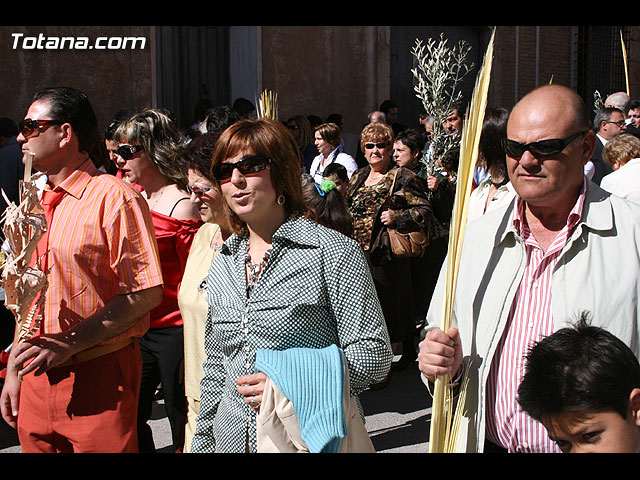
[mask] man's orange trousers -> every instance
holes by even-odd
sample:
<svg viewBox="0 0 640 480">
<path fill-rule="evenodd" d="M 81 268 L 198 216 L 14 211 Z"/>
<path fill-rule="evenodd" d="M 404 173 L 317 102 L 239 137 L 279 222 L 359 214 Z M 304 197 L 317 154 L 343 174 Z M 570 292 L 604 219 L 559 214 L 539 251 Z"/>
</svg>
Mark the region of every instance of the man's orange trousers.
<svg viewBox="0 0 640 480">
<path fill-rule="evenodd" d="M 138 343 L 134 340 L 131 344 L 111 353 L 67 367 L 56 367 L 39 376 L 29 373 L 22 380 L 17 429 L 23 453 L 72 453 L 134 453 L 138 451 L 137 431 L 136 426 L 141 370 L 141 358 Z"/>
</svg>

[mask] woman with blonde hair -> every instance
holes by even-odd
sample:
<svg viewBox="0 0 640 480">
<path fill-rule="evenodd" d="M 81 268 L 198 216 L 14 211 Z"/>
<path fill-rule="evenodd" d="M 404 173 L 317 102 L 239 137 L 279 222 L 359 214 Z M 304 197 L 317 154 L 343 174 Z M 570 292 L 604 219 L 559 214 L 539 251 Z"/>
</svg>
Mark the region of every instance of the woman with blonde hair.
<svg viewBox="0 0 640 480">
<path fill-rule="evenodd" d="M 398 167 L 392 160 L 394 137 L 392 129 L 384 123 L 370 123 L 361 131 L 361 147 L 369 164 L 356 172 L 351 179 L 347 192 L 347 201 L 354 223 L 354 237 L 364 250 L 383 310 L 386 323 L 394 350 L 401 344 L 407 358 L 415 359 L 416 353 L 414 341 L 416 333 L 411 271 L 411 258 L 398 258 L 394 256 L 390 243 L 388 229 L 394 228 L 403 233 L 426 230 L 432 211 L 424 186 L 419 177 L 408 168 Z M 390 378 L 389 374 L 384 382 L 373 388 L 384 387 Z"/>
<path fill-rule="evenodd" d="M 161 384 L 166 409 L 172 433 L 173 449 L 178 451 L 182 450 L 186 409 L 183 379 L 183 321 L 177 300 L 177 296 L 193 237 L 202 223 L 197 209 L 189 200 L 187 170 L 180 158 L 183 139 L 171 118 L 164 111 L 148 109 L 134 115 L 119 126 L 113 137 L 118 143 L 116 163 L 127 180 L 141 187 L 150 208 L 158 247 L 163 277 L 163 298 L 161 304 L 150 312 L 150 329 L 139 341 L 143 362 L 143 367 L 138 414 L 138 438 L 140 452 L 155 452 L 155 447 L 151 430 L 148 424 L 157 387 Z"/>
<path fill-rule="evenodd" d="M 205 339 L 206 360 L 201 388 L 201 403 L 191 452 L 257 452 L 256 422 L 267 378 L 264 373 L 256 372 L 256 358 L 259 351 L 296 351 L 301 348 L 316 351 L 333 346 L 343 350 L 350 381 L 351 396 L 355 396 L 384 376 L 391 362 L 391 351 L 379 304 L 362 251 L 355 241 L 310 219 L 303 197 L 298 147 L 284 125 L 268 118 L 238 121 L 224 131 L 218 140 L 212 159 L 212 175 L 222 194 L 234 232 L 222 246 L 209 271 L 207 287 L 208 312 Z"/>
<path fill-rule="evenodd" d="M 608 141 L 604 148 L 602 153 L 603 159 L 614 171 L 603 178 L 600 185 L 603 189 L 623 198 L 640 203 L 640 139 L 628 133 L 621 133 Z"/>
</svg>

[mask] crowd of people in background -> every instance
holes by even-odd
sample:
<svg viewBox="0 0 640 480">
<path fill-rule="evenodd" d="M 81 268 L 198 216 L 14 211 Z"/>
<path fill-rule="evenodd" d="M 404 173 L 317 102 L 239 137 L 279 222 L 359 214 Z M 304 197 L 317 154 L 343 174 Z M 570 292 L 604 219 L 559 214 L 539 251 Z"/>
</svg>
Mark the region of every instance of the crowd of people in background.
<svg viewBox="0 0 640 480">
<path fill-rule="evenodd" d="M 566 261 L 573 282 L 596 267 L 603 283 L 615 277 L 617 288 L 636 300 L 638 269 L 620 279 L 621 254 L 609 258 L 613 237 L 633 240 L 623 250 L 637 261 L 640 190 L 640 103 L 621 93 L 611 95 L 591 121 L 576 98 L 553 86 L 533 92 L 511 110 L 490 105 L 485 112 L 468 212 L 470 231 L 463 258 L 460 294 L 456 295 L 458 327 L 446 333 L 437 329 L 457 176 L 459 148 L 435 159 L 431 134 L 435 119 L 422 114 L 410 128 L 398 122 L 398 106 L 387 99 L 364 122 L 355 151 L 346 151 L 342 115 L 295 115 L 285 120 L 258 118 L 254 104 L 239 98 L 232 106 L 198 102 L 192 124 L 182 129 L 167 110 L 119 111 L 101 134 L 88 98 L 74 89 L 50 89 L 37 93 L 20 125 L 1 119 L 0 182 L 7 201 L 17 203 L 23 152 L 35 152 L 34 168 L 46 174 L 43 197 L 58 191 L 47 242 L 38 254 L 49 259 L 53 271 L 44 307 L 45 321 L 38 335 L 21 346 L 14 345 L 13 318 L 5 309 L 2 321 L 5 383 L 0 404 L 4 420 L 17 429 L 24 452 L 108 451 L 155 452 L 149 421 L 154 400 L 162 396 L 171 428 L 174 452 L 264 452 L 278 443 L 258 428 L 260 416 L 283 387 L 295 401 L 300 433 L 321 451 L 371 451 L 370 440 L 356 439 L 357 425 L 342 444 L 334 441 L 346 421 L 310 397 L 326 397 L 341 384 L 358 407 L 358 393 L 386 388 L 397 371 L 417 366 L 428 388 L 443 371 L 458 382 L 464 370 L 472 371 L 470 400 L 482 419 L 465 429 L 465 451 L 573 451 L 556 410 L 537 399 L 543 361 L 534 362 L 519 393 L 520 361 L 509 349 L 526 355 L 529 346 L 551 335 L 575 306 L 597 316 L 595 324 L 608 328 L 608 317 L 628 314 L 626 321 L 612 321 L 615 340 L 635 350 L 640 341 L 635 305 L 611 315 L 583 294 L 608 302 L 603 285 L 590 283 L 577 296 L 567 295 L 562 306 L 526 295 L 524 285 L 543 283 L 550 293 L 554 266 L 575 235 L 583 210 L 594 217 L 582 233 L 612 227 L 593 198 L 609 193 L 625 202 L 612 201 L 618 235 L 583 240 L 587 247 Z M 447 135 L 459 141 L 466 121 L 462 104 L 442 120 Z M 522 341 L 515 337 L 532 304 L 546 323 Z M 632 419 L 640 409 L 640 380 L 635 372 L 628 391 L 619 392 L 624 412 L 631 401 Z M 410 237 L 414 232 L 426 239 L 419 254 L 399 254 L 395 235 Z M 517 262 L 510 252 L 512 233 L 528 247 Z M 536 109 L 552 117 L 556 129 L 535 122 Z M 509 432 L 507 416 L 519 409 L 516 432 Z M 491 351 L 480 365 L 464 363 L 466 356 L 481 355 Z M 564 170 L 545 168 L 566 154 Z M 496 278 L 523 276 L 505 287 Z M 633 363 L 622 346 L 621 361 Z M 635 445 L 636 435 L 631 427 L 628 440 Z M 535 436 L 548 430 L 552 440 Z M 512 300 L 498 299 L 504 289 Z M 311 377 L 299 382 L 301 370 Z M 552 204 L 555 224 L 549 228 Z"/>
</svg>

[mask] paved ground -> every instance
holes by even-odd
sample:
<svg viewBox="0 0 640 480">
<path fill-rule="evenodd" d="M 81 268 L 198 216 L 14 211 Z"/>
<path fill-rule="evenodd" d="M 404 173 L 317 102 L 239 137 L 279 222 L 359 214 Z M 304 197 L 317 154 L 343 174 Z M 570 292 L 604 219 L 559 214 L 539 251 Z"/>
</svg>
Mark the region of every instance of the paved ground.
<svg viewBox="0 0 640 480">
<path fill-rule="evenodd" d="M 386 388 L 376 391 L 367 391 L 360 395 L 366 418 L 366 425 L 377 452 L 382 453 L 426 453 L 428 449 L 429 421 L 431 409 L 431 402 L 429 394 L 420 380 L 416 365 L 411 365 L 406 370 L 394 373 L 390 383 Z M 160 401 L 154 407 L 151 423 L 157 448 L 160 453 L 170 453 L 170 435 L 168 422 L 163 411 L 164 407 Z M 17 453 L 21 451 L 14 431 L 0 419 L 0 453 Z"/>
<path fill-rule="evenodd" d="M 365 412 L 366 426 L 377 452 L 384 453 L 428 453 L 429 422 L 431 411 L 431 398 L 420 378 L 417 366 L 413 365 L 404 370 L 394 373 L 391 382 L 386 388 L 376 391 L 365 391 L 360 397 Z"/>
</svg>

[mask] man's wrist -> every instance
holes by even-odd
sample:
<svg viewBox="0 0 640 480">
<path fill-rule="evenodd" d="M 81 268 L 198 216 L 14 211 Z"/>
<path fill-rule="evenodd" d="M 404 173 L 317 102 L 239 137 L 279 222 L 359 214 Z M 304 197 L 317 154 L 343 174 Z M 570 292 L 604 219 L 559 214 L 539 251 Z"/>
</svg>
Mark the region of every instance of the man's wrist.
<svg viewBox="0 0 640 480">
<path fill-rule="evenodd" d="M 464 361 L 460 366 L 456 375 L 451 378 L 450 382 L 450 386 L 454 388 L 459 386 L 461 380 L 464 374 Z"/>
<path fill-rule="evenodd" d="M 456 374 L 450 380 L 448 386 L 455 389 L 459 387 L 465 371 L 464 361 L 459 368 Z M 435 377 L 431 378 L 423 373 L 421 375 L 426 386 L 430 394 L 433 395 L 435 383 Z"/>
</svg>

